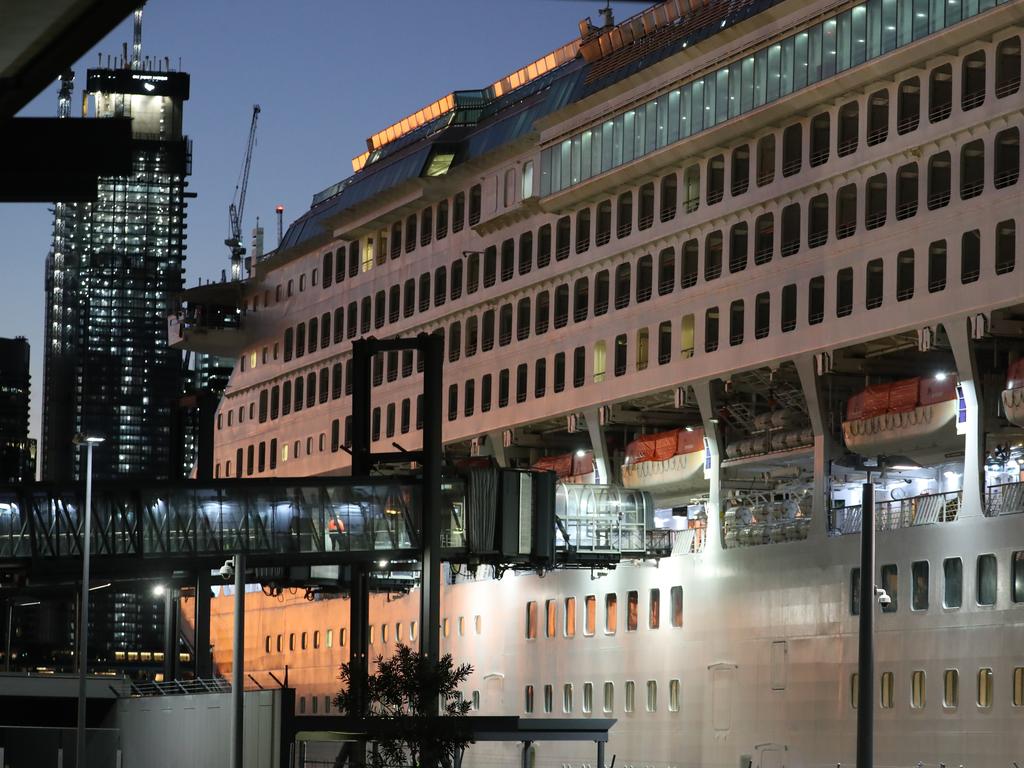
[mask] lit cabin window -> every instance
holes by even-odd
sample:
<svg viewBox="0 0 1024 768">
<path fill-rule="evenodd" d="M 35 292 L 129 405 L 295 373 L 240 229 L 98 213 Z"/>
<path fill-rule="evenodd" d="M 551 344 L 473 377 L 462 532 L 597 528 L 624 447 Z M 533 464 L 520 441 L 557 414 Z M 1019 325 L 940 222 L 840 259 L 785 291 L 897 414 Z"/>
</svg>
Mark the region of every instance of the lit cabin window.
<svg viewBox="0 0 1024 768">
<path fill-rule="evenodd" d="M 988 709 L 992 707 L 992 698 L 993 672 L 991 668 L 982 668 L 978 670 L 977 689 L 977 705 L 979 708 Z"/>
<path fill-rule="evenodd" d="M 524 699 L 524 709 L 527 714 L 534 712 L 534 687 L 530 685 L 525 686 Z"/>
<path fill-rule="evenodd" d="M 528 601 L 526 608 L 526 639 L 536 639 L 537 635 L 537 605 L 536 601 Z"/>
<path fill-rule="evenodd" d="M 883 709 L 892 709 L 894 702 L 894 695 L 893 691 L 894 683 L 894 676 L 892 672 L 884 672 L 881 677 L 880 694 L 880 704 Z"/>
<path fill-rule="evenodd" d="M 555 636 L 556 632 L 556 600 L 550 599 L 545 601 L 546 623 L 545 632 L 545 636 L 550 638 Z"/>
<path fill-rule="evenodd" d="M 565 597 L 564 632 L 565 637 L 574 637 L 575 633 L 576 618 L 575 614 L 576 610 L 576 601 L 575 597 Z"/>
<path fill-rule="evenodd" d="M 326 647 L 329 648 L 333 647 L 333 629 L 327 629 L 326 632 L 325 639 L 326 643 Z"/>
<path fill-rule="evenodd" d="M 611 635 L 615 634 L 617 630 L 617 597 L 616 593 L 606 593 L 606 614 L 605 633 Z"/>
<path fill-rule="evenodd" d="M 321 634 L 319 630 L 315 630 L 313 634 L 313 649 L 319 649 L 321 644 Z"/>
<path fill-rule="evenodd" d="M 482 616 L 476 615 L 474 619 L 475 629 L 476 634 L 478 635 L 482 634 Z"/>
<path fill-rule="evenodd" d="M 252 369 L 256 368 L 257 364 L 257 352 L 253 351 L 250 355 L 249 362 L 249 368 Z"/>
<path fill-rule="evenodd" d="M 672 616 L 672 627 L 683 627 L 683 591 L 681 586 L 673 586 L 671 590 Z"/>
<path fill-rule="evenodd" d="M 596 596 L 588 594 L 585 598 L 585 621 L 584 634 L 587 636 L 594 636 L 596 627 Z"/>
<path fill-rule="evenodd" d="M 417 637 L 417 621 L 410 621 L 410 642 L 416 641 Z"/>
<path fill-rule="evenodd" d="M 459 616 L 457 621 L 458 631 L 458 635 L 461 637 L 465 635 L 465 617 Z"/>
<path fill-rule="evenodd" d="M 627 631 L 636 631 L 638 627 L 638 591 L 632 590 L 627 593 Z"/>
<path fill-rule="evenodd" d="M 1012 702 L 1014 707 L 1020 707 L 1024 706 L 1024 667 L 1016 667 L 1013 672 L 1013 691 Z"/>
<path fill-rule="evenodd" d="M 395 625 L 395 638 L 396 642 L 403 642 L 403 626 L 401 622 L 397 622 Z"/>
<path fill-rule="evenodd" d="M 389 639 L 389 624 L 381 624 L 381 642 L 384 644 L 388 643 Z"/>
<path fill-rule="evenodd" d="M 446 617 L 444 617 L 442 625 L 443 635 L 446 639 L 450 633 L 450 620 Z"/>
<path fill-rule="evenodd" d="M 943 705 L 947 708 L 953 709 L 958 707 L 959 693 L 959 674 L 957 669 L 947 669 L 944 673 L 944 686 Z"/>
<path fill-rule="evenodd" d="M 651 589 L 649 597 L 649 629 L 658 629 L 660 626 L 660 589 Z"/>
<path fill-rule="evenodd" d="M 923 670 L 916 670 L 912 672 L 911 683 L 912 683 L 911 698 L 911 707 L 914 709 L 923 709 L 926 704 L 926 696 L 925 673 Z"/>
</svg>

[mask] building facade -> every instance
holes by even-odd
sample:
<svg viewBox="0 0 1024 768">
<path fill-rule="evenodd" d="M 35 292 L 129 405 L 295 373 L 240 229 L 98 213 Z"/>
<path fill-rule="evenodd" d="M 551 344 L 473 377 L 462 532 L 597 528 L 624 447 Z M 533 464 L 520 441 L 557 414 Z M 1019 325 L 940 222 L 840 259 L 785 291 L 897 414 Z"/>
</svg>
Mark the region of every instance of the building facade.
<svg viewBox="0 0 1024 768">
<path fill-rule="evenodd" d="M 70 443 L 77 432 L 99 432 L 107 440 L 96 449 L 94 471 L 96 478 L 173 477 L 171 443 L 173 410 L 184 381 L 180 354 L 167 346 L 164 320 L 173 294 L 183 287 L 187 177 L 190 173 L 190 142 L 182 131 L 182 108 L 189 95 L 189 74 L 170 71 L 169 62 L 145 60 L 87 72 L 86 94 L 91 118 L 132 117 L 133 172 L 130 176 L 100 178 L 95 202 L 56 205 L 52 248 L 47 260 L 43 438 L 43 479 L 57 481 L 81 478 L 80 456 Z M 61 115 L 69 114 L 71 90 L 67 84 L 61 89 Z"/>
<path fill-rule="evenodd" d="M 36 441 L 29 438 L 30 380 L 30 349 L 28 341 L 22 337 L 12 339 L 0 339 L 0 482 L 7 484 L 30 482 L 35 479 L 36 463 Z"/>
</svg>

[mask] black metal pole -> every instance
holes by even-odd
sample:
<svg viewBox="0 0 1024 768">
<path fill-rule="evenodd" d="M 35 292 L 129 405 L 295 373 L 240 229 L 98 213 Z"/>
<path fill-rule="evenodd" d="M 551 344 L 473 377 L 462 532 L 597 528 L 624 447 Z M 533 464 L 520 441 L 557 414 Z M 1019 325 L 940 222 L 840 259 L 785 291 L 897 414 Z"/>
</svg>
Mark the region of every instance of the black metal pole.
<svg viewBox="0 0 1024 768">
<path fill-rule="evenodd" d="M 420 631 L 420 650 L 429 663 L 436 664 L 440 655 L 440 519 L 442 504 L 441 488 L 442 470 L 442 412 L 444 341 L 440 335 L 432 334 L 419 339 L 426 357 L 424 371 L 423 434 L 423 497 L 421 526 L 422 536 Z M 437 702 L 430 702 L 431 710 L 428 714 L 437 714 Z"/>
<path fill-rule="evenodd" d="M 211 595 L 212 578 L 209 570 L 201 568 L 196 577 L 195 598 L 195 630 L 194 634 L 195 676 L 201 679 L 208 679 L 213 677 L 212 655 L 210 649 Z"/>
<path fill-rule="evenodd" d="M 368 478 L 371 470 L 371 376 L 375 339 L 360 339 L 353 342 L 353 368 L 351 468 L 353 477 Z M 354 716 L 362 717 L 367 714 L 369 706 L 367 698 L 369 596 L 369 573 L 366 564 L 354 564 L 351 570 L 351 579 L 349 613 L 351 693 L 355 706 Z"/>
<path fill-rule="evenodd" d="M 874 548 L 875 519 L 874 510 L 874 487 L 869 475 L 862 492 L 862 526 L 860 580 L 858 679 L 856 768 L 873 768 L 874 665 L 873 656 L 874 647 L 873 622 L 875 601 L 874 570 L 875 555 Z"/>
<path fill-rule="evenodd" d="M 172 586 L 166 585 L 164 591 L 164 635 L 163 639 L 164 651 L 163 676 L 165 681 L 175 680 L 175 659 L 177 655 L 177 633 L 175 624 L 175 603 Z"/>
</svg>

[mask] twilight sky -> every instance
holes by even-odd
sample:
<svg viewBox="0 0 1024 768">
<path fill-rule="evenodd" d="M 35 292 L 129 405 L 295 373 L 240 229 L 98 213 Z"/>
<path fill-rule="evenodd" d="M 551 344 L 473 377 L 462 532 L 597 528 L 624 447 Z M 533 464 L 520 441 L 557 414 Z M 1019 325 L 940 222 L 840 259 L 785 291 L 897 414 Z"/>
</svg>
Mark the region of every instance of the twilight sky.
<svg viewBox="0 0 1024 768">
<path fill-rule="evenodd" d="M 199 278 L 219 279 L 220 270 L 228 267 L 227 212 L 241 168 L 253 103 L 261 106 L 243 226 L 246 241 L 258 215 L 265 228 L 267 249 L 275 246 L 274 206 L 285 205 L 285 225 L 308 209 L 313 194 L 351 174 L 351 158 L 365 150 L 366 137 L 454 90 L 483 87 L 576 37 L 578 20 L 597 12 L 598 0 L 255 0 L 150 0 L 144 11 L 143 55 L 166 57 L 191 75 L 191 97 L 184 110 L 185 131 L 193 139 L 193 171 L 189 188 L 199 196 L 189 204 L 186 285 L 194 285 Z M 27 336 L 32 347 L 32 437 L 40 437 L 45 266 L 53 221 L 46 205 L 0 205 L 0 337 Z M 75 107 L 79 106 L 86 68 L 98 66 L 98 53 L 117 55 L 132 36 L 130 17 L 76 65 Z M 20 113 L 24 116 L 55 116 L 57 104 L 56 82 Z M 625 18 L 641 6 L 620 4 L 617 18 Z"/>
</svg>

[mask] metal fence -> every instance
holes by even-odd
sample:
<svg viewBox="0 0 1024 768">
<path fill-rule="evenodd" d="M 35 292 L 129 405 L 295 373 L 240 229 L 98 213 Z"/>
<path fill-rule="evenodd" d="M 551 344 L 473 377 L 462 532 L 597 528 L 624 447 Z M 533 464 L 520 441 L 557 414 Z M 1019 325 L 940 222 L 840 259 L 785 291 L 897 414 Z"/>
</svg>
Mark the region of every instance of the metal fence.
<svg viewBox="0 0 1024 768">
<path fill-rule="evenodd" d="M 962 490 L 943 493 L 929 494 L 903 499 L 875 502 L 875 528 L 879 531 L 889 531 L 921 525 L 952 521 L 958 518 L 962 503 Z M 831 509 L 830 535 L 843 535 L 861 532 L 862 514 L 861 504 Z"/>
</svg>

